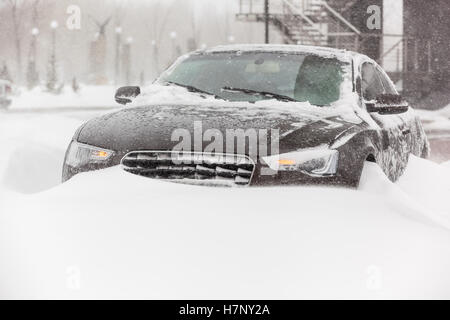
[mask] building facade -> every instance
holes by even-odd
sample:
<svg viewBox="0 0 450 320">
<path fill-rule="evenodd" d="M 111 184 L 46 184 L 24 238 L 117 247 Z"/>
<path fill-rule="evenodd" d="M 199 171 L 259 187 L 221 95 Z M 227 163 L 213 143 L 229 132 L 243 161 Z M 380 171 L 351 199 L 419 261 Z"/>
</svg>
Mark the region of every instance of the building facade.
<svg viewBox="0 0 450 320">
<path fill-rule="evenodd" d="M 434 91 L 442 91 L 450 89 L 450 61 L 449 57 L 450 41 L 450 2 L 446 0 L 434 0 L 430 1 L 416 0 L 404 0 L 404 32 L 407 43 L 405 50 L 404 72 L 406 73 L 405 88 L 406 92 L 418 92 L 422 97 Z"/>
</svg>

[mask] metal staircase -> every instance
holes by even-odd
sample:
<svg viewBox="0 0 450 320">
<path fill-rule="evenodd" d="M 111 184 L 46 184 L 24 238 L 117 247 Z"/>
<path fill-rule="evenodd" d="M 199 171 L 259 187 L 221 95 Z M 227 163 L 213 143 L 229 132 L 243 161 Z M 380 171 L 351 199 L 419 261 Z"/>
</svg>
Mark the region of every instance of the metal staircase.
<svg viewBox="0 0 450 320">
<path fill-rule="evenodd" d="M 309 45 L 326 46 L 351 50 L 358 50 L 360 31 L 349 22 L 335 9 L 329 5 L 327 1 L 323 0 L 270 0 L 270 7 L 269 20 L 271 24 L 277 27 L 282 34 L 286 43 Z M 236 17 L 242 21 L 265 21 L 264 6 L 264 0 L 240 0 L 240 11 Z M 336 4 L 340 10 L 346 11 L 355 1 L 343 1 L 337 0 Z"/>
<path fill-rule="evenodd" d="M 273 17 L 274 24 L 280 27 L 287 43 L 292 43 L 308 45 L 313 45 L 326 46 L 327 42 L 326 31 L 321 23 L 321 17 L 318 11 L 320 9 L 316 6 L 310 6 L 303 8 L 296 7 L 291 1 L 282 1 L 282 14 L 275 14 Z"/>
<path fill-rule="evenodd" d="M 383 32 L 377 33 L 365 31 L 361 33 L 349 20 L 354 10 L 358 10 L 359 0 L 269 0 L 269 9 L 268 20 L 271 25 L 277 28 L 283 37 L 285 43 L 307 45 L 324 46 L 360 52 L 366 54 L 378 62 L 390 75 L 392 79 L 400 84 L 401 80 L 407 84 L 416 81 L 431 82 L 430 78 L 433 71 L 433 66 L 431 40 L 411 37 L 406 37 L 402 34 L 387 34 Z M 264 0 L 239 0 L 240 6 L 237 19 L 241 21 L 257 21 L 262 22 L 266 20 Z M 427 54 L 421 56 L 419 52 L 424 47 Z M 414 93 L 413 89 L 406 93 L 411 97 Z M 419 85 L 417 91 L 423 90 L 424 85 Z"/>
</svg>

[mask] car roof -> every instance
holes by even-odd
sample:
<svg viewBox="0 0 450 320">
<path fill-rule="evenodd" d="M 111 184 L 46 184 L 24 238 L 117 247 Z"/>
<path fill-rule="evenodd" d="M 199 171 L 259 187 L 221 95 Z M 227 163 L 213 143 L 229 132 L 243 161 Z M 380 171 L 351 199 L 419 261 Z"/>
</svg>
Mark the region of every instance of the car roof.
<svg viewBox="0 0 450 320">
<path fill-rule="evenodd" d="M 196 52 L 210 54 L 228 52 L 253 52 L 282 53 L 298 53 L 296 54 L 306 53 L 315 54 L 321 56 L 339 58 L 337 59 L 348 61 L 357 56 L 364 57 L 364 55 L 354 52 L 345 50 L 326 47 L 313 46 L 295 45 L 275 44 L 277 45 L 269 44 L 243 44 L 238 45 L 223 45 L 201 50 Z"/>
</svg>

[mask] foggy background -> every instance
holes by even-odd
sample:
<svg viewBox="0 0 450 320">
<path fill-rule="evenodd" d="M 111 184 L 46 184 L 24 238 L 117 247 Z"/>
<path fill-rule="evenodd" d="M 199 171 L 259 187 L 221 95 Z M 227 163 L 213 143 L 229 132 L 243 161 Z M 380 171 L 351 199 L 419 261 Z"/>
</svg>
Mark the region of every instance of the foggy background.
<svg viewBox="0 0 450 320">
<path fill-rule="evenodd" d="M 59 93 L 61 87 L 81 84 L 100 85 L 148 84 L 181 54 L 205 47 L 211 47 L 219 44 L 264 43 L 264 0 L 0 0 L 0 78 L 10 80 L 16 85 L 16 94 L 19 88 L 43 86 L 53 93 Z M 319 0 L 270 0 L 270 43 L 294 43 L 320 45 L 349 49 L 366 54 L 378 62 L 388 72 L 400 91 L 419 108 L 432 109 L 444 107 L 450 103 L 450 66 L 447 56 L 450 42 L 449 3 L 444 0 L 428 2 L 416 0 L 327 0 L 318 6 Z M 298 19 L 293 26 L 287 23 L 288 32 L 280 24 L 286 23 L 275 16 L 281 14 L 289 19 L 289 3 L 295 6 L 327 34 L 328 39 L 326 43 L 319 41 L 297 40 L 291 36 L 306 20 Z M 369 28 L 372 6 L 381 7 L 381 20 L 377 29 Z M 79 16 L 80 27 L 73 28 L 74 15 Z M 301 30 L 310 39 L 314 37 L 309 30 Z M 326 10 L 323 3 L 328 4 L 331 10 Z M 315 12 L 310 12 L 316 7 L 323 7 Z M 349 25 L 358 29 L 358 35 Z M 340 34 L 340 38 L 331 35 Z"/>
<path fill-rule="evenodd" d="M 260 43 L 264 41 L 264 25 L 257 23 L 236 22 L 235 16 L 238 11 L 238 0 L 58 0 L 20 0 L 16 1 L 0 0 L 0 67 L 6 65 L 13 81 L 20 84 L 26 84 L 25 74 L 30 58 L 33 28 L 37 28 L 39 32 L 36 36 L 36 67 L 40 81 L 45 81 L 52 47 L 52 34 L 51 21 L 57 21 L 56 38 L 56 59 L 58 79 L 69 83 L 74 77 L 83 82 L 93 81 L 90 77 L 91 70 L 90 51 L 91 44 L 98 36 L 100 29 L 98 24 L 106 23 L 104 36 L 106 44 L 106 80 L 96 82 L 115 82 L 116 47 L 119 41 L 122 53 L 126 45 L 130 45 L 130 83 L 148 83 L 180 54 L 203 47 L 231 43 Z M 66 11 L 70 5 L 77 5 L 81 10 L 81 29 L 69 30 L 65 23 L 70 16 Z M 118 84 L 127 82 L 124 75 L 123 61 L 118 61 L 122 68 Z M 13 15 L 17 16 L 18 22 L 16 27 Z M 14 15 L 13 4 L 18 4 Z M 277 41 L 279 37 L 273 34 L 273 40 Z"/>
</svg>

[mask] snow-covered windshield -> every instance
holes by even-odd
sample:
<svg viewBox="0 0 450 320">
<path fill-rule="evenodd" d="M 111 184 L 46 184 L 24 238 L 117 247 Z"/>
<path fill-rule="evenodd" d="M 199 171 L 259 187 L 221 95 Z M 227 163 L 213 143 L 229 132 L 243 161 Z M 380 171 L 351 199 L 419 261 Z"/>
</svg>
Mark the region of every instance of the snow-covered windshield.
<svg viewBox="0 0 450 320">
<path fill-rule="evenodd" d="M 230 101 L 246 101 L 251 102 L 268 99 L 274 99 L 290 101 L 308 102 L 314 105 L 326 106 L 340 99 L 341 93 L 341 85 L 343 81 L 346 63 L 337 59 L 310 54 L 239 52 L 227 53 L 194 54 L 183 59 L 170 68 L 159 78 L 158 83 L 184 86 L 191 90 L 211 94 Z"/>
</svg>

